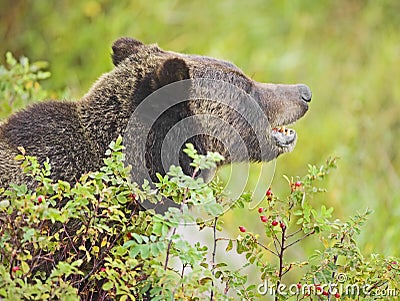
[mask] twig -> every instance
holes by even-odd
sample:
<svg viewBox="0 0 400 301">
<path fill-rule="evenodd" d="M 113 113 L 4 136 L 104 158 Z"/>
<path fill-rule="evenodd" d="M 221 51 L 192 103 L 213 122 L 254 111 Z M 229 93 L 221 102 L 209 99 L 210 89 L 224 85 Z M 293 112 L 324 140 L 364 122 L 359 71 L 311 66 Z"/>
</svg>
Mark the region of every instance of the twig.
<svg viewBox="0 0 400 301">
<path fill-rule="evenodd" d="M 282 277 L 283 276 L 288 272 L 291 270 L 292 266 L 292 264 L 289 264 L 289 267 L 282 273 Z"/>
<path fill-rule="evenodd" d="M 262 244 L 260 242 L 256 241 L 257 246 L 258 245 L 264 249 L 268 251 L 274 255 L 277 256 L 278 256 L 280 255 L 276 252 L 275 252 Z"/>
<path fill-rule="evenodd" d="M 164 267 L 165 272 L 167 270 L 169 258 L 171 246 L 172 246 L 172 238 L 171 238 L 168 243 L 166 257 Z M 171 237 L 175 235 L 176 233 L 177 228 L 175 227 L 174 227 L 172 232 Z"/>
<path fill-rule="evenodd" d="M 172 244 L 172 238 L 171 238 L 168 243 L 166 257 L 164 265 L 164 270 L 166 271 L 168 267 L 168 263 L 169 259 L 170 251 Z M 182 202 L 180 206 L 180 212 L 183 213 L 183 206 L 185 205 L 186 197 L 187 199 L 187 194 L 189 190 L 189 188 L 186 188 L 184 193 Z M 199 170 L 199 169 L 200 168 L 196 167 L 191 177 L 194 179 Z M 174 227 L 172 232 L 171 237 L 175 235 L 177 230 L 177 227 Z"/>
<path fill-rule="evenodd" d="M 116 242 L 122 237 L 122 233 L 120 233 L 116 235 L 114 239 L 110 244 L 102 253 L 102 255 L 100 259 L 93 266 L 91 270 L 84 278 L 80 280 L 78 285 L 80 288 L 81 284 L 85 283 L 84 287 L 79 291 L 81 291 L 85 289 L 89 284 L 90 283 L 85 281 L 96 271 L 99 266 L 103 263 L 104 259 L 112 248 L 113 247 L 114 247 Z M 131 220 L 133 216 L 137 213 L 134 209 L 131 213 L 129 219 L 130 220 Z M 135 200 L 129 204 L 128 203 L 128 207 L 132 204 L 137 204 Z M 87 257 L 85 255 L 83 258 Z"/>
<path fill-rule="evenodd" d="M 217 245 L 216 228 L 218 217 L 215 217 L 213 227 L 213 244 L 212 263 L 212 274 L 214 277 L 215 273 L 215 269 L 214 271 L 215 265 L 216 249 Z M 213 301 L 214 291 L 214 281 L 213 279 L 211 284 L 212 288 L 210 294 L 210 301 Z"/>
<path fill-rule="evenodd" d="M 278 299 L 278 292 L 280 285 L 283 274 L 284 276 L 283 265 L 283 260 L 284 252 L 286 249 L 284 243 L 285 243 L 285 239 L 286 227 L 282 227 L 282 231 L 280 245 L 281 246 L 279 255 L 279 271 L 277 284 L 275 292 L 275 300 L 277 301 Z"/>
<path fill-rule="evenodd" d="M 306 234 L 300 238 L 294 241 L 286 246 L 285 245 L 285 249 L 286 249 L 301 241 L 302 240 L 315 233 L 315 230 L 312 231 Z"/>
<path fill-rule="evenodd" d="M 287 239 L 292 237 L 296 235 L 297 234 L 303 230 L 301 228 L 297 230 L 291 234 L 287 235 L 286 237 Z"/>
<path fill-rule="evenodd" d="M 271 231 L 272 233 L 274 245 L 277 253 L 278 255 L 280 251 L 279 251 L 282 247 L 282 245 L 279 240 L 277 236 L 276 235 L 276 234 L 273 230 Z"/>
</svg>

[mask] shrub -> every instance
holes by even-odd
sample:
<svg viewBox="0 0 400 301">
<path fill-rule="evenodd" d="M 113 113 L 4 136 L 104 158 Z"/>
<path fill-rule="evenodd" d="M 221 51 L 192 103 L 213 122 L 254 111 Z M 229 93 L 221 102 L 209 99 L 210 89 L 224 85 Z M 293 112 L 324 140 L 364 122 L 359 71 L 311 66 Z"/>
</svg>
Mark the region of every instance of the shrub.
<svg viewBox="0 0 400 301">
<path fill-rule="evenodd" d="M 34 157 L 27 156 L 22 148 L 18 158 L 25 173 L 37 181 L 36 189 L 30 189 L 25 185 L 14 185 L 0 190 L 0 300 L 246 300 L 255 300 L 270 295 L 276 300 L 334 300 L 372 300 L 392 298 L 400 287 L 400 272 L 399 259 L 375 254 L 366 257 L 357 246 L 356 238 L 371 211 L 358 214 L 346 221 L 333 218 L 333 209 L 317 202 L 314 197 L 325 191 L 318 185 L 336 165 L 336 159 L 330 159 L 321 167 L 310 165 L 304 177 L 286 177 L 290 193 L 282 199 L 269 188 L 260 207 L 250 212 L 262 224 L 261 231 L 249 231 L 245 219 L 237 222 L 237 235 L 222 234 L 224 226 L 220 218 L 227 198 L 221 182 L 217 179 L 207 185 L 196 175 L 202 170 L 215 167 L 223 158 L 218 153 L 198 154 L 192 145 L 186 145 L 185 153 L 192 159 L 193 175 L 185 175 L 180 167 L 172 166 L 165 176 L 158 175 L 158 182 L 153 185 L 146 182 L 141 186 L 129 180 L 129 167 L 124 166 L 124 153 L 121 137 L 111 144 L 101 169 L 84 175 L 74 184 L 51 180 L 51 166 L 47 161 L 41 166 Z M 188 224 L 195 224 L 198 230 L 211 229 L 210 246 L 199 243 L 189 243 L 177 229 Z M 287 259 L 287 251 L 312 236 L 319 240 L 321 246 L 308 258 Z M 162 202 L 166 197 L 177 203 L 162 216 L 151 210 L 141 210 L 140 201 Z M 248 211 L 247 204 L 251 202 L 251 194 L 245 193 L 233 204 L 234 210 Z M 243 269 L 249 266 L 260 273 L 259 283 L 250 283 Z M 244 255 L 246 262 L 239 268 L 232 268 L 228 257 Z M 296 269 L 301 275 L 295 284 L 285 283 L 285 276 Z M 231 255 L 217 261 L 216 253 L 221 251 Z M 196 217 L 191 212 L 198 207 L 204 214 Z"/>
<path fill-rule="evenodd" d="M 15 110 L 16 108 L 20 108 L 28 104 L 32 99 L 39 100 L 45 99 L 49 94 L 47 91 L 43 90 L 39 82 L 50 77 L 50 72 L 44 71 L 48 66 L 48 62 L 41 61 L 30 64 L 27 57 L 21 57 L 18 62 L 9 51 L 6 54 L 6 60 L 7 66 L 0 66 L 0 97 L 1 101 L 0 112 L 0 118 L 5 117 Z"/>
</svg>

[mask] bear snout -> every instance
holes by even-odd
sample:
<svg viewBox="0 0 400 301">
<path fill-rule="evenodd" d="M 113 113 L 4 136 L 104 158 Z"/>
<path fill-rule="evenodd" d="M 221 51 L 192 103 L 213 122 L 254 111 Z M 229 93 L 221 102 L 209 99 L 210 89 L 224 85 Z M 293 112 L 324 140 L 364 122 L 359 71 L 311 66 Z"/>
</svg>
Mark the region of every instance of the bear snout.
<svg viewBox="0 0 400 301">
<path fill-rule="evenodd" d="M 312 98 L 312 93 L 310 89 L 307 85 L 303 84 L 298 84 L 298 87 L 301 99 L 307 102 L 310 102 Z"/>
</svg>

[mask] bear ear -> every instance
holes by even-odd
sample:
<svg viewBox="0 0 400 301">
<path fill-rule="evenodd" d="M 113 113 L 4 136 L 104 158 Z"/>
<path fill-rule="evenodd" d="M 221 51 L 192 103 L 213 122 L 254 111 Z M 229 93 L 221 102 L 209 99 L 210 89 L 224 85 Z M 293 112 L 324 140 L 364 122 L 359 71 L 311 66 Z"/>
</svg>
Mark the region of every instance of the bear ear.
<svg viewBox="0 0 400 301">
<path fill-rule="evenodd" d="M 173 58 L 171 59 L 167 59 L 156 71 L 154 79 L 154 88 L 157 89 L 169 84 L 175 82 L 191 78 L 190 77 L 189 70 L 184 60 L 179 58 Z"/>
<path fill-rule="evenodd" d="M 126 37 L 122 37 L 115 41 L 112 47 L 113 52 L 112 57 L 113 64 L 116 66 L 122 61 L 132 54 L 136 53 L 137 52 L 137 48 L 144 45 L 141 41 Z"/>
</svg>

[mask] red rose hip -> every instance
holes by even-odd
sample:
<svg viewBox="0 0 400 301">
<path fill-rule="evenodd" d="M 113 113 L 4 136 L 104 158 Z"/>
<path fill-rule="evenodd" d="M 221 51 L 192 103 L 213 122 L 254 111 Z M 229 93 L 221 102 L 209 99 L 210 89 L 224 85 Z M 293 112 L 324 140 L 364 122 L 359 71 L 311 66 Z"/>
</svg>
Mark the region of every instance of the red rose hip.
<svg viewBox="0 0 400 301">
<path fill-rule="evenodd" d="M 20 268 L 19 266 L 16 266 L 12 267 L 12 272 L 16 272 L 21 269 Z"/>
<path fill-rule="evenodd" d="M 240 233 L 241 232 L 246 232 L 246 228 L 242 226 L 239 226 Z"/>
</svg>

